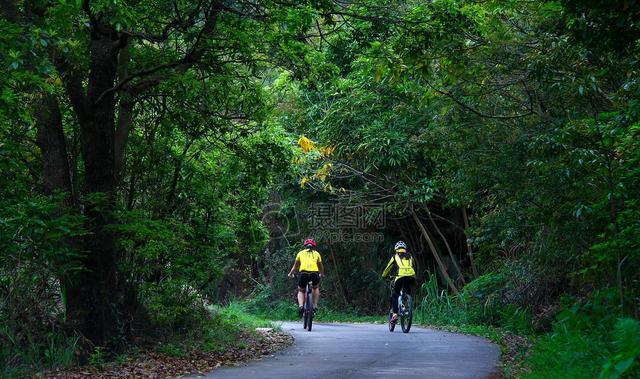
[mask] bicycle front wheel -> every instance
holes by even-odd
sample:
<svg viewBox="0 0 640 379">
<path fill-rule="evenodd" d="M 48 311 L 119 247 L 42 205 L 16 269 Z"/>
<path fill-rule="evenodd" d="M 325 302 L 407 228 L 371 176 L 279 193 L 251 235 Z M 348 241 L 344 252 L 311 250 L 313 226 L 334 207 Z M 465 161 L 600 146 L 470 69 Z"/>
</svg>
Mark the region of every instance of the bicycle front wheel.
<svg viewBox="0 0 640 379">
<path fill-rule="evenodd" d="M 407 294 L 402 297 L 403 307 L 404 308 L 400 318 L 402 331 L 405 333 L 408 333 L 411 327 L 412 323 L 412 296 Z"/>
</svg>

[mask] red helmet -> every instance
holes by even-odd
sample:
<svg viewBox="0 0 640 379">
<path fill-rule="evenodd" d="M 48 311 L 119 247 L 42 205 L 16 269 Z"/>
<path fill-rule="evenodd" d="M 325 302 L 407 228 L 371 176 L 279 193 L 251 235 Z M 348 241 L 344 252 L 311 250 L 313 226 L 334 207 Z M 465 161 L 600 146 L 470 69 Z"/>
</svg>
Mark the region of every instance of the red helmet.
<svg viewBox="0 0 640 379">
<path fill-rule="evenodd" d="M 312 238 L 309 238 L 305 240 L 303 244 L 306 247 L 310 246 L 313 247 L 317 247 L 317 245 L 316 241 Z"/>
</svg>

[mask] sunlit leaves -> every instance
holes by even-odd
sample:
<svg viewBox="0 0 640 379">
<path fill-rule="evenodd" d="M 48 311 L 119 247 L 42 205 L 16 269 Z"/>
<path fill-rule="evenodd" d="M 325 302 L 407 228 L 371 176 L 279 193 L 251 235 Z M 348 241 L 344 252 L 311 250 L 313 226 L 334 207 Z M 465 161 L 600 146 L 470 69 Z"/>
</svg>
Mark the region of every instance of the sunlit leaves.
<svg viewBox="0 0 640 379">
<path fill-rule="evenodd" d="M 305 153 L 308 153 L 316 149 L 315 144 L 313 141 L 306 137 L 307 136 L 302 135 L 298 140 L 298 144 Z"/>
</svg>

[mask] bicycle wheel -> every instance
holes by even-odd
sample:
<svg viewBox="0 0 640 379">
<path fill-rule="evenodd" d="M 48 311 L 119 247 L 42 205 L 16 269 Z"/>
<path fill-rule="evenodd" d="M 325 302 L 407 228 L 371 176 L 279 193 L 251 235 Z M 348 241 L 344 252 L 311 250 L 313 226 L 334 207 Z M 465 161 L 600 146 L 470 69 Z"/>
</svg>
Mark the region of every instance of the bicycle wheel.
<svg viewBox="0 0 640 379">
<path fill-rule="evenodd" d="M 311 331 L 312 327 L 313 313 L 313 294 L 310 289 L 307 293 L 305 308 L 305 319 L 306 317 L 305 328 L 309 331 Z"/>
<path fill-rule="evenodd" d="M 408 333 L 411 327 L 412 323 L 412 298 L 410 294 L 405 294 L 402 298 L 403 308 L 404 308 L 400 318 L 401 320 L 401 328 L 404 333 Z"/>
<path fill-rule="evenodd" d="M 388 317 L 388 321 L 389 331 L 392 332 L 394 331 L 396 323 L 395 322 L 391 322 L 392 314 L 392 310 L 390 307 Z"/>
</svg>

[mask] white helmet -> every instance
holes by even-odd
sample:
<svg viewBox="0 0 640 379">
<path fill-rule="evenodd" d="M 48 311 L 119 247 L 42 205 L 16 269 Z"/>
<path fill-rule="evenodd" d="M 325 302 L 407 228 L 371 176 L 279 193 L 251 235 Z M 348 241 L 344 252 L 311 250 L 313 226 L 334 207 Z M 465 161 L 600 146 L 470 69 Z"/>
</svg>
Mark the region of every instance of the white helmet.
<svg viewBox="0 0 640 379">
<path fill-rule="evenodd" d="M 394 249 L 395 250 L 397 250 L 402 248 L 407 249 L 407 246 L 405 242 L 403 241 L 399 241 L 395 244 Z"/>
</svg>

